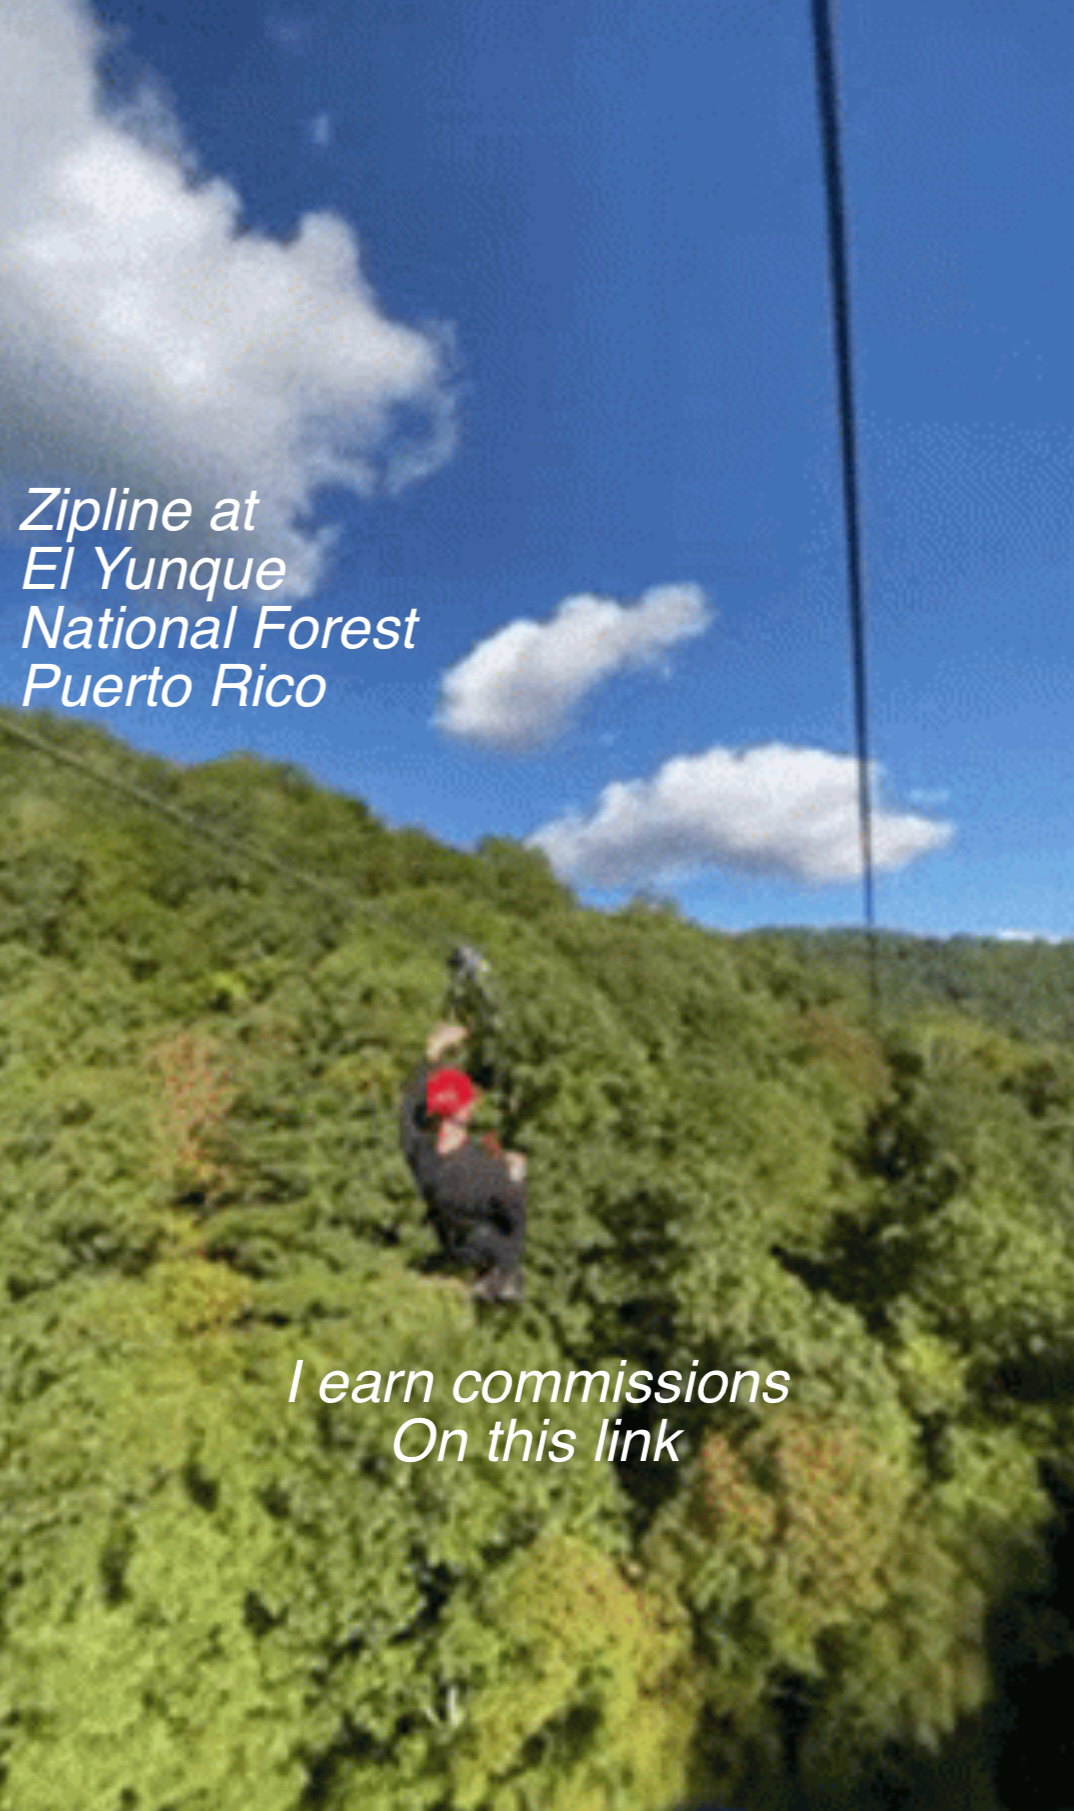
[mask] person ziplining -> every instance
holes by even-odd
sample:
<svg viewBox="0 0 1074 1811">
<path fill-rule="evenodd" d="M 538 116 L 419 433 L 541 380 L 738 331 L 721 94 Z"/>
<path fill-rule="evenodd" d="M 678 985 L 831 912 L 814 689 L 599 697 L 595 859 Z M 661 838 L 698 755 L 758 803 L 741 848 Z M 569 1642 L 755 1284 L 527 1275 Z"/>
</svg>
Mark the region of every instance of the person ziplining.
<svg viewBox="0 0 1074 1811">
<path fill-rule="evenodd" d="M 523 1298 L 522 1267 L 526 1211 L 525 1187 L 526 1159 L 519 1151 L 503 1151 L 491 1136 L 475 1143 L 468 1128 L 481 1093 L 464 1068 L 442 1065 L 446 1054 L 463 1046 L 469 1035 L 464 1025 L 442 1023 L 431 1032 L 426 1045 L 426 1059 L 406 1086 L 401 1101 L 400 1123 L 403 1152 L 448 1262 L 474 1266 L 478 1274 L 472 1290 L 473 1299 L 486 1302 L 517 1302 Z"/>
</svg>

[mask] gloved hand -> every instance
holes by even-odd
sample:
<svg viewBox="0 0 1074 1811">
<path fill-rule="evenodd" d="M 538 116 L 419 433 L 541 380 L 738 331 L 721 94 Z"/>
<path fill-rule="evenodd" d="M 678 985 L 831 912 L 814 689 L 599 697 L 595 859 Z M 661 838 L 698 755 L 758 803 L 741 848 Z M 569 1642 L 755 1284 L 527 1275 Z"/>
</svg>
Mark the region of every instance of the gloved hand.
<svg viewBox="0 0 1074 1811">
<path fill-rule="evenodd" d="M 454 1045 L 465 1041 L 468 1035 L 466 1027 L 458 1024 L 442 1023 L 429 1034 L 426 1045 L 426 1058 L 431 1063 L 438 1063 L 449 1049 Z"/>
</svg>

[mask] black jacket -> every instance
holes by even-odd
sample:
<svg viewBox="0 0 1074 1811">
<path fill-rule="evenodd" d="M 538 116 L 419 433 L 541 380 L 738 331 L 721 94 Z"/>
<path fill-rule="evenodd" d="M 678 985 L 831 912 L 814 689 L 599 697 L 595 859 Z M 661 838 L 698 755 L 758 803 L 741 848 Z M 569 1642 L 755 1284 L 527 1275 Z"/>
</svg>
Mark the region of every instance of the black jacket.
<svg viewBox="0 0 1074 1811">
<path fill-rule="evenodd" d="M 441 1154 L 436 1148 L 436 1122 L 425 1109 L 426 1083 L 432 1068 L 426 1063 L 413 1076 L 404 1091 L 401 1106 L 401 1146 L 447 1256 L 486 1268 L 513 1270 L 521 1263 L 525 1226 L 525 1183 L 512 1181 L 504 1157 L 491 1152 L 470 1140 L 449 1154 Z"/>
</svg>

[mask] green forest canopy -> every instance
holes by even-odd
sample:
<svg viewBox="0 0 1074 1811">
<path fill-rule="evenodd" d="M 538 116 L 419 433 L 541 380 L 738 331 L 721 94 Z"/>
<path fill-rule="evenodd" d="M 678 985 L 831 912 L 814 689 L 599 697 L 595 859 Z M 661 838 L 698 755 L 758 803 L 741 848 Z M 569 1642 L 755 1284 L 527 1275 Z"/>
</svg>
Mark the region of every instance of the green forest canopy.
<svg viewBox="0 0 1074 1811">
<path fill-rule="evenodd" d="M 0 1235 L 4 1273 L 0 1805 L 21 1811 L 665 1811 L 712 1805 L 1056 1811 L 1064 1735 L 1045 1719 L 1070 1690 L 1070 1431 L 1074 1362 L 1074 948 L 884 939 L 885 1027 L 868 1027 L 861 950 L 854 939 L 793 933 L 724 937 L 641 902 L 609 915 L 581 909 L 535 853 L 491 839 L 471 856 L 380 825 L 362 805 L 245 755 L 185 771 L 137 754 L 86 725 L 28 720 L 65 766 L 7 734 L 28 719 L 0 717 Z M 444 998 L 444 950 L 462 939 L 490 958 L 504 1008 L 496 1055 L 508 1082 L 483 1105 L 530 1155 L 530 1226 L 525 1307 L 485 1312 L 428 1262 L 435 1246 L 398 1151 L 394 1103 Z M 788 1401 L 633 1408 L 628 1425 L 683 1427 L 681 1463 L 592 1464 L 600 1404 L 512 1404 L 519 1425 L 575 1428 L 576 1459 L 491 1465 L 482 1455 L 496 1410 L 449 1400 L 460 1370 L 617 1368 L 788 1371 Z M 444 1419 L 469 1435 L 466 1462 L 398 1464 L 394 1408 L 319 1402 L 315 1379 L 338 1369 L 430 1368 Z M 77 763 L 202 824 L 205 835 L 77 772 Z M 314 1383 L 286 1404 L 296 1358 Z"/>
</svg>

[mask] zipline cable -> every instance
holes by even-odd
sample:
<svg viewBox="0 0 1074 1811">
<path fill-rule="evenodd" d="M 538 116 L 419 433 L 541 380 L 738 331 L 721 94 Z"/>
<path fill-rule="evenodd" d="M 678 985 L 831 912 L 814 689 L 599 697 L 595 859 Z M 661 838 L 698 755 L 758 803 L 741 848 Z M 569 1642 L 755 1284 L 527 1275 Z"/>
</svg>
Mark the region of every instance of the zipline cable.
<svg viewBox="0 0 1074 1811">
<path fill-rule="evenodd" d="M 870 1007 L 875 1024 L 880 1009 L 879 960 L 875 905 L 875 884 L 866 641 L 864 570 L 859 494 L 857 438 L 847 246 L 847 214 L 841 145 L 838 71 L 829 0 L 811 0 L 818 108 L 823 156 L 841 456 L 854 695 L 859 831 L 863 878 L 863 899 Z"/>
<path fill-rule="evenodd" d="M 103 773 L 87 762 L 4 718 L 0 723 L 4 733 L 50 759 L 75 771 L 82 777 L 167 819 L 195 840 L 211 843 L 227 853 L 233 865 L 237 854 L 337 903 L 341 900 L 338 890 L 328 887 L 268 854 L 245 847 L 237 840 L 215 829 L 147 790 L 117 776 Z"/>
<path fill-rule="evenodd" d="M 370 900 L 355 899 L 350 890 L 324 882 L 237 837 L 223 833 L 136 783 L 105 772 L 0 714 L 0 733 L 73 771 L 83 779 L 161 817 L 198 844 L 207 843 L 227 855 L 227 867 L 234 875 L 238 861 L 263 867 L 285 881 L 344 909 L 347 918 L 361 914 L 387 929 L 403 933 L 418 942 L 435 948 L 448 965 L 449 985 L 445 1009 L 452 1018 L 459 1018 L 475 1032 L 475 1045 L 488 1069 L 488 1085 L 506 1097 L 510 1095 L 510 1073 L 502 1052 L 508 1017 L 492 986 L 489 965 L 475 948 L 459 940 L 457 923 L 451 926 L 441 917 L 418 916 L 382 907 Z"/>
<path fill-rule="evenodd" d="M 5 717 L 0 717 L 0 731 L 49 759 L 78 773 L 82 778 L 166 819 L 197 843 L 207 843 L 223 851 L 233 872 L 238 861 L 244 860 L 270 871 L 288 882 L 350 912 L 366 914 L 389 926 L 432 941 L 429 924 L 387 910 L 368 900 L 356 899 L 345 888 L 325 883 L 239 838 L 218 830 L 144 788 L 116 775 L 103 773 L 88 762 Z M 459 943 L 458 936 L 436 936 L 444 954 Z"/>
<path fill-rule="evenodd" d="M 233 874 L 241 860 L 263 867 L 280 878 L 345 910 L 347 916 L 362 914 L 390 930 L 401 931 L 417 941 L 437 948 L 449 967 L 448 1011 L 475 1030 L 477 1046 L 489 1068 L 489 1085 L 507 1097 L 511 1081 L 501 1047 L 505 1032 L 505 1013 L 491 986 L 489 965 L 475 948 L 459 940 L 457 925 L 449 927 L 443 918 L 416 917 L 357 898 L 343 887 L 325 883 L 243 839 L 223 833 L 148 790 L 117 775 L 105 773 L 80 757 L 0 715 L 0 733 L 78 774 L 81 778 L 165 819 L 196 843 L 209 843 L 227 855 L 227 866 Z"/>
</svg>

